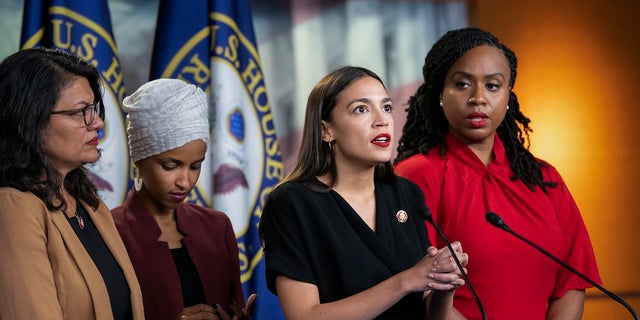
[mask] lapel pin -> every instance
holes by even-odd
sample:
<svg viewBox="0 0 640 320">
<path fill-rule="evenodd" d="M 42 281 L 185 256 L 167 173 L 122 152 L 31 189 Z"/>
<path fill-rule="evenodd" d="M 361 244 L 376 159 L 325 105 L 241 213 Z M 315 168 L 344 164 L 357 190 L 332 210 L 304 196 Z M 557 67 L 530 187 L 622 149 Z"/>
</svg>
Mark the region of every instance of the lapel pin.
<svg viewBox="0 0 640 320">
<path fill-rule="evenodd" d="M 405 223 L 407 221 L 408 217 L 407 212 L 403 210 L 399 210 L 396 215 L 397 220 L 401 223 Z"/>
</svg>

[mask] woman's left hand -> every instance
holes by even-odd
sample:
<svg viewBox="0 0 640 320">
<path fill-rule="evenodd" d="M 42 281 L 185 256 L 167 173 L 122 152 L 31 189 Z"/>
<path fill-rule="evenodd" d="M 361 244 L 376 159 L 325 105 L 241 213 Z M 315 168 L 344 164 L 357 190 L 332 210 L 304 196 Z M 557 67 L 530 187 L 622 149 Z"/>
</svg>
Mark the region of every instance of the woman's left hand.
<svg viewBox="0 0 640 320">
<path fill-rule="evenodd" d="M 442 247 L 436 254 L 433 268 L 430 276 L 435 282 L 452 285 L 456 288 L 465 284 L 463 278 L 461 278 L 462 272 L 458 267 L 450 252 L 447 247 Z M 452 243 L 450 243 L 465 273 L 467 272 L 466 267 L 469 257 L 462 249 L 461 243 L 457 241 Z"/>
</svg>

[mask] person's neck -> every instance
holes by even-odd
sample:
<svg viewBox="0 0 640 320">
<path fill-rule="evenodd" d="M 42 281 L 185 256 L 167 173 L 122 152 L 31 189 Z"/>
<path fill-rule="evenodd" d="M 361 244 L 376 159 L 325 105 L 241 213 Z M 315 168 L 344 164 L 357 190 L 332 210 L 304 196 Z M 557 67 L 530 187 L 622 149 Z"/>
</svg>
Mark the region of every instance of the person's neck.
<svg viewBox="0 0 640 320">
<path fill-rule="evenodd" d="M 136 191 L 138 197 L 144 205 L 147 210 L 155 220 L 159 223 L 167 223 L 175 220 L 175 214 L 174 216 L 175 209 L 171 208 L 162 207 L 147 194 L 143 191 Z"/>
<path fill-rule="evenodd" d="M 374 167 L 369 170 L 358 170 L 345 172 L 345 170 L 338 170 L 337 178 L 333 190 L 339 194 L 353 209 L 372 230 L 376 231 L 375 212 L 375 194 Z"/>
<path fill-rule="evenodd" d="M 479 159 L 485 166 L 486 167 L 488 167 L 494 157 L 493 148 L 493 141 L 489 144 L 490 143 L 476 144 L 471 144 L 467 146 L 471 149 L 471 150 Z"/>
<path fill-rule="evenodd" d="M 494 158 L 493 150 L 495 141 L 495 134 L 492 135 L 482 140 L 478 141 L 470 141 L 464 138 L 452 133 L 452 135 L 465 144 L 487 168 Z"/>
<path fill-rule="evenodd" d="M 374 179 L 374 168 L 366 169 L 363 170 L 343 169 L 338 168 L 335 182 L 333 189 L 342 194 L 359 195 L 370 195 L 375 188 Z"/>
<path fill-rule="evenodd" d="M 177 209 L 161 206 L 144 192 L 138 194 L 141 200 L 161 231 L 160 237 L 156 240 L 163 242 L 166 242 L 170 249 L 174 249 L 182 247 L 181 241 L 184 236 L 178 229 L 178 224 L 176 214 Z"/>
<path fill-rule="evenodd" d="M 66 214 L 72 216 L 74 216 L 77 210 L 77 200 L 62 186 L 61 192 L 63 199 L 64 202 L 62 210 Z"/>
</svg>

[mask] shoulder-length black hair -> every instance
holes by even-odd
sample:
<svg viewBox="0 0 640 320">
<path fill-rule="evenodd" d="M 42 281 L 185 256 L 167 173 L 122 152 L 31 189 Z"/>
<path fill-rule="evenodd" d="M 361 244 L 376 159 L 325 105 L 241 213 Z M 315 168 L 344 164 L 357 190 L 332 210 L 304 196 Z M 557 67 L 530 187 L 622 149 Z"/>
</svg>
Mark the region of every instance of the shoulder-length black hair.
<svg viewBox="0 0 640 320">
<path fill-rule="evenodd" d="M 94 95 L 94 101 L 99 107 L 99 116 L 104 118 L 104 109 L 99 74 L 94 66 L 78 57 L 61 50 L 45 48 L 32 48 L 19 51 L 5 58 L 0 64 L 0 129 L 0 187 L 14 187 L 19 190 L 32 192 L 44 202 L 49 210 L 58 210 L 65 207 L 65 202 L 61 192 L 63 185 L 72 196 L 86 202 L 95 209 L 101 202 L 95 186 L 88 177 L 84 168 L 78 168 L 70 172 L 63 178 L 55 169 L 43 151 L 41 131 L 49 123 L 51 112 L 55 107 L 63 89 L 70 85 L 75 78 L 82 77 L 87 79 Z"/>
</svg>

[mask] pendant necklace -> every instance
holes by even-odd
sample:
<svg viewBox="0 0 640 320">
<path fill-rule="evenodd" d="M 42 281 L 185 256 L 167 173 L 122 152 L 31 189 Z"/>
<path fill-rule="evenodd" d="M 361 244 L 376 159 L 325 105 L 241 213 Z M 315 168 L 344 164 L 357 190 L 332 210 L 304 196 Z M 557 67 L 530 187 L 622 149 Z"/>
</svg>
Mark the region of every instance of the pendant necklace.
<svg viewBox="0 0 640 320">
<path fill-rule="evenodd" d="M 76 219 L 80 229 L 83 230 L 85 226 L 84 221 L 84 220 L 78 213 L 77 207 L 74 216 L 71 218 L 75 218 Z M 64 214 L 68 216 L 68 214 L 66 210 L 63 210 Z M 76 207 L 78 204 L 78 202 L 76 200 Z"/>
<path fill-rule="evenodd" d="M 76 218 L 76 219 L 78 223 L 81 230 L 83 230 L 85 226 L 84 221 L 84 219 L 80 216 L 78 215 L 77 210 L 74 217 Z"/>
</svg>

